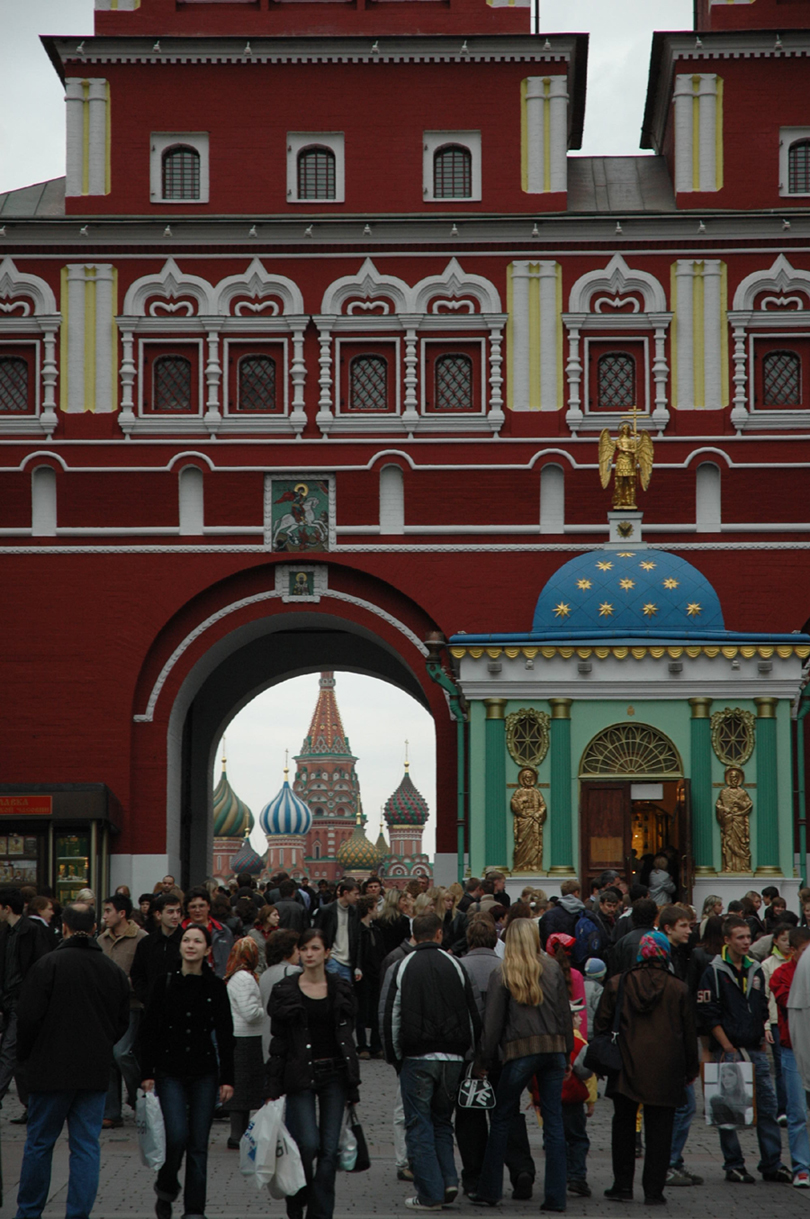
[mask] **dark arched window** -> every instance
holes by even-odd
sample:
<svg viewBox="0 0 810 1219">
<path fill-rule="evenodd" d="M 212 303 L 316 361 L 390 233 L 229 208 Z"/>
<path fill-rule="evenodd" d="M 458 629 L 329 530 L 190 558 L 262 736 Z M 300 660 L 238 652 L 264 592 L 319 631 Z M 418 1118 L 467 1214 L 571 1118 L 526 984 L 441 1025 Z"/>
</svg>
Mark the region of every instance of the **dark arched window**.
<svg viewBox="0 0 810 1219">
<path fill-rule="evenodd" d="M 793 143 L 788 150 L 788 172 L 789 182 L 788 187 L 789 193 L 804 194 L 810 193 L 810 139 L 805 139 Z"/>
<path fill-rule="evenodd" d="M 320 146 L 311 146 L 304 149 L 298 154 L 297 163 L 298 185 L 298 199 L 303 200 L 328 200 L 336 198 L 336 160 L 334 152 L 328 148 Z"/>
<path fill-rule="evenodd" d="M 196 149 L 183 145 L 177 145 L 166 150 L 162 156 L 162 187 L 164 200 L 200 200 L 200 156 Z"/>
<path fill-rule="evenodd" d="M 349 381 L 349 410 L 363 412 L 385 411 L 387 407 L 387 362 L 383 357 L 375 355 L 358 355 L 352 359 L 350 366 Z"/>
<path fill-rule="evenodd" d="M 599 409 L 627 409 L 635 405 L 636 393 L 635 361 L 632 356 L 621 352 L 612 352 L 601 356 L 598 361 L 597 370 L 597 399 Z"/>
<path fill-rule="evenodd" d="M 462 145 L 448 144 L 438 149 L 434 155 L 434 198 L 472 198 L 472 155 L 469 149 Z"/>
<path fill-rule="evenodd" d="M 276 410 L 276 362 L 272 357 L 261 355 L 246 355 L 240 359 L 238 369 L 238 385 L 237 410 L 241 412 L 271 412 Z"/>
<path fill-rule="evenodd" d="M 762 365 L 763 387 L 763 405 L 767 407 L 793 407 L 801 404 L 801 359 L 794 351 L 773 351 L 764 356 Z"/>
<path fill-rule="evenodd" d="M 192 368 L 190 360 L 178 355 L 166 355 L 156 358 L 153 367 L 153 402 L 155 411 L 175 413 L 192 411 Z"/>
<path fill-rule="evenodd" d="M 13 356 L 2 356 L 0 360 L 0 411 L 14 413 L 26 413 L 29 409 L 29 370 L 28 363 L 24 358 Z"/>
<path fill-rule="evenodd" d="M 435 402 L 437 411 L 469 411 L 473 409 L 473 362 L 467 355 L 456 353 L 448 353 L 437 358 L 435 362 Z"/>
</svg>

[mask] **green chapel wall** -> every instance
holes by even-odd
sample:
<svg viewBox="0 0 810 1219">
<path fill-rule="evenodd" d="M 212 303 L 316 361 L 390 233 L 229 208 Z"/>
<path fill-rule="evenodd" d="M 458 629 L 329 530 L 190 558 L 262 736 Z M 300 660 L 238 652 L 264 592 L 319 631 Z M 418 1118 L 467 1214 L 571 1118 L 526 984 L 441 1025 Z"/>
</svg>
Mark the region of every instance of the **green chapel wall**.
<svg viewBox="0 0 810 1219">
<path fill-rule="evenodd" d="M 482 700 L 472 700 L 470 704 L 469 756 L 468 845 L 471 875 L 480 875 L 486 863 L 485 854 L 486 820 L 485 791 L 485 708 Z"/>
</svg>

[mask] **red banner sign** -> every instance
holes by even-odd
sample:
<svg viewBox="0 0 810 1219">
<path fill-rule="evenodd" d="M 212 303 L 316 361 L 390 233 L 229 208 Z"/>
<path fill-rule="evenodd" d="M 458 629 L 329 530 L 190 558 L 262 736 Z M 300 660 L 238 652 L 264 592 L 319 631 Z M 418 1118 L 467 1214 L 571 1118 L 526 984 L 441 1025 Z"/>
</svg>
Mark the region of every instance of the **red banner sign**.
<svg viewBox="0 0 810 1219">
<path fill-rule="evenodd" d="M 48 795 L 0 795 L 0 816 L 50 816 L 52 812 L 52 797 Z"/>
</svg>

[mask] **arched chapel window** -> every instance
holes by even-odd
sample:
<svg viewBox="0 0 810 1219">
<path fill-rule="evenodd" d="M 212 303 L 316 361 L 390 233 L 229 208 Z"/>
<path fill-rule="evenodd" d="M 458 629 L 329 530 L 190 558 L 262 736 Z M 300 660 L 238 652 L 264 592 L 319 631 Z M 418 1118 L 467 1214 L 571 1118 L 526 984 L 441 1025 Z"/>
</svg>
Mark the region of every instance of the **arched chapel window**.
<svg viewBox="0 0 810 1219">
<path fill-rule="evenodd" d="M 472 155 L 469 149 L 462 145 L 448 144 L 438 149 L 434 156 L 434 198 L 470 198 L 472 194 Z"/>
<path fill-rule="evenodd" d="M 451 353 L 438 357 L 435 362 L 435 395 L 436 411 L 469 411 L 473 409 L 473 362 L 468 356 L 456 353 Z"/>
<path fill-rule="evenodd" d="M 764 356 L 762 366 L 763 392 L 763 407 L 791 407 L 801 405 L 802 400 L 801 383 L 801 363 L 799 355 L 793 351 L 772 351 Z"/>
<path fill-rule="evenodd" d="M 804 194 L 810 193 L 810 139 L 799 140 L 790 146 L 788 153 L 788 165 L 789 193 Z"/>
<path fill-rule="evenodd" d="M 272 357 L 260 355 L 246 355 L 239 360 L 237 409 L 241 412 L 273 412 L 276 408 L 276 362 Z"/>
<path fill-rule="evenodd" d="M 164 200 L 200 200 L 200 155 L 196 149 L 183 145 L 178 145 L 166 150 L 162 157 L 162 187 Z"/>
<path fill-rule="evenodd" d="M 327 200 L 336 199 L 336 161 L 334 152 L 329 148 L 318 146 L 310 146 L 299 152 L 297 160 L 298 182 L 298 199 Z"/>
<path fill-rule="evenodd" d="M 29 370 L 28 363 L 24 358 L 13 356 L 2 356 L 0 360 L 0 411 L 11 413 L 26 413 L 29 409 Z"/>
<path fill-rule="evenodd" d="M 604 410 L 623 410 L 632 407 L 636 401 L 636 386 L 635 361 L 632 356 L 621 352 L 610 352 L 600 357 L 597 366 L 597 400 L 598 408 Z"/>
<path fill-rule="evenodd" d="M 359 412 L 387 410 L 387 361 L 383 357 L 375 355 L 358 355 L 351 360 L 349 378 L 349 410 Z"/>
<path fill-rule="evenodd" d="M 154 410 L 173 413 L 192 411 L 192 363 L 184 357 L 176 355 L 166 355 L 156 358 L 153 367 L 153 394 Z"/>
</svg>

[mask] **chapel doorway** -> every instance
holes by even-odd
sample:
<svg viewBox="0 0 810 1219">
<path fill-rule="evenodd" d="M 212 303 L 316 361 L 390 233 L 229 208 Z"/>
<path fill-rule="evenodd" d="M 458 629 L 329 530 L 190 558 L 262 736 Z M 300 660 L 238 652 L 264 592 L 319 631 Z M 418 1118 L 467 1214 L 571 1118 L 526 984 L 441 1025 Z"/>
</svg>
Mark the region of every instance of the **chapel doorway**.
<svg viewBox="0 0 810 1219">
<path fill-rule="evenodd" d="M 678 887 L 675 897 L 689 901 L 692 886 L 690 782 L 684 777 L 681 760 L 672 740 L 650 725 L 625 723 L 608 727 L 595 736 L 583 754 L 580 769 L 580 871 L 586 896 L 593 882 L 606 868 L 616 870 L 627 883 L 646 882 L 655 854 L 666 851 L 671 861 L 671 872 Z"/>
</svg>

